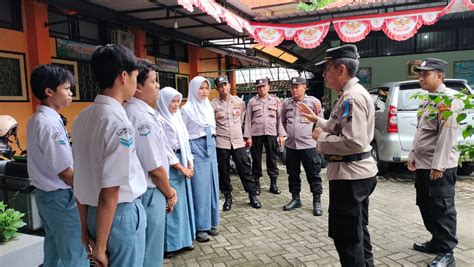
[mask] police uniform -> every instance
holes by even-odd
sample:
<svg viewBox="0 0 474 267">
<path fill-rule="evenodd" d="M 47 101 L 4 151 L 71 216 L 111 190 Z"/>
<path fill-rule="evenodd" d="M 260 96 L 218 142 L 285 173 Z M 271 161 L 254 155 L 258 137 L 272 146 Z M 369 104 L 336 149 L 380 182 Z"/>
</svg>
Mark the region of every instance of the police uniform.
<svg viewBox="0 0 474 267">
<path fill-rule="evenodd" d="M 229 102 L 219 97 L 212 100 L 211 104 L 214 110 L 216 125 L 216 146 L 218 165 L 220 190 L 226 198 L 226 203 L 224 203 L 224 210 L 229 210 L 231 207 L 231 197 L 232 187 L 230 179 L 230 158 L 231 154 L 236 165 L 239 176 L 245 191 L 249 194 L 252 206 L 255 208 L 260 204 L 256 198 L 257 185 L 251 176 L 251 163 L 246 151 L 242 131 L 242 124 L 244 113 L 244 103 L 238 96 L 230 96 Z M 227 77 L 222 76 L 216 78 L 215 82 L 217 86 L 228 82 Z"/>
<path fill-rule="evenodd" d="M 318 115 L 322 115 L 322 110 L 321 103 L 316 97 L 305 95 L 301 101 L 297 101 L 292 98 L 288 98 L 283 102 L 281 119 L 283 126 L 287 133 L 286 146 L 286 164 L 288 176 L 289 190 L 292 195 L 292 200 L 288 205 L 284 206 L 284 210 L 290 210 L 301 207 L 300 197 L 299 196 L 301 189 L 301 181 L 300 176 L 302 163 L 305 170 L 308 183 L 313 196 L 313 211 L 315 215 L 321 215 L 322 211 L 320 207 L 320 196 L 323 190 L 322 186 L 322 182 L 320 174 L 321 168 L 321 161 L 316 148 L 316 143 L 312 137 L 312 131 L 314 124 L 306 119 L 296 106 L 297 102 L 302 102 L 308 106 Z M 306 79 L 297 77 L 291 79 L 290 82 L 295 85 L 306 84 Z"/>
<path fill-rule="evenodd" d="M 144 173 L 137 156 L 135 138 L 137 133 L 127 117 L 123 106 L 114 98 L 98 94 L 91 105 L 79 114 L 74 123 L 72 133 L 75 177 L 74 182 L 74 194 L 80 203 L 88 206 L 87 222 L 89 232 L 95 240 L 96 236 L 96 212 L 98 204 L 99 194 L 102 188 L 119 187 L 118 203 L 108 240 L 107 249 L 110 266 L 142 266 L 144 261 L 145 243 L 146 214 L 140 198 L 147 189 L 147 183 Z"/>
<path fill-rule="evenodd" d="M 419 251 L 443 254 L 452 253 L 458 242 L 456 235 L 456 223 L 455 194 L 456 170 L 458 163 L 458 154 L 455 149 L 456 141 L 459 131 L 459 126 L 456 120 L 456 115 L 462 106 L 459 100 L 453 100 L 451 104 L 447 105 L 442 102 L 437 105 L 430 99 L 421 103 L 420 107 L 422 111 L 417 118 L 417 130 L 413 142 L 413 147 L 409 154 L 409 161 L 414 161 L 416 168 L 416 178 L 415 182 L 416 192 L 416 203 L 419 207 L 425 227 L 432 234 L 432 239 L 424 244 L 414 244 L 414 249 Z M 446 73 L 447 63 L 437 59 L 427 59 L 415 70 L 420 71 L 437 70 Z M 456 92 L 442 84 L 436 89 L 435 93 L 453 96 Z M 444 176 L 437 180 L 430 180 L 430 173 L 431 169 L 442 171 Z M 456 112 L 445 120 L 440 114 L 445 111 Z M 429 106 L 433 106 L 440 112 L 432 118 Z M 449 254 L 449 262 L 454 263 L 454 258 Z M 426 249 L 431 251 L 422 251 Z"/>
<path fill-rule="evenodd" d="M 371 251 L 370 236 L 367 228 L 368 222 L 368 213 L 369 197 L 375 188 L 376 182 L 377 166 L 370 153 L 371 149 L 370 143 L 373 139 L 375 122 L 374 118 L 375 110 L 373 101 L 366 89 L 358 83 L 358 79 L 354 77 L 349 80 L 342 88 L 328 120 L 318 119 L 317 126 L 323 129 L 317 141 L 317 148 L 326 158 L 328 162 L 327 169 L 327 177 L 329 181 L 329 235 L 334 241 L 342 266 L 373 266 L 373 256 Z M 337 48 L 328 49 L 326 59 L 319 63 L 324 63 L 332 59 L 343 58 L 358 59 L 357 47 L 353 45 L 345 45 Z"/>
<path fill-rule="evenodd" d="M 72 153 L 67 133 L 60 116 L 55 110 L 47 106 L 39 105 L 37 109 L 28 122 L 27 129 L 27 146 L 28 154 L 27 166 L 32 185 L 36 187 L 34 194 L 40 217 L 43 223 L 45 232 L 44 249 L 44 266 L 89 266 L 86 253 L 81 241 L 81 226 L 75 198 L 73 196 L 72 188 L 57 175 L 73 165 Z"/>
<path fill-rule="evenodd" d="M 281 103 L 279 98 L 270 94 L 266 98 L 262 98 L 257 95 L 248 100 L 245 122 L 244 138 L 251 138 L 252 144 L 250 149 L 252 157 L 252 177 L 257 184 L 260 191 L 260 178 L 262 175 L 262 151 L 265 144 L 267 172 L 271 181 L 270 191 L 275 194 L 280 194 L 276 183 L 279 172 L 277 164 L 278 155 L 277 144 L 277 136 L 285 137 L 286 133 L 281 122 Z M 265 78 L 256 81 L 256 87 L 268 85 L 268 80 Z"/>
<path fill-rule="evenodd" d="M 163 153 L 165 151 L 172 153 L 171 149 L 167 144 L 164 137 L 164 132 L 158 119 L 156 110 L 140 99 L 134 97 L 124 105 L 127 115 L 135 130 L 136 149 L 137 155 L 147 180 L 148 188 L 141 198 L 147 217 L 146 242 L 144 266 L 161 266 L 163 262 L 165 234 L 166 208 L 167 203 L 164 194 L 156 187 L 148 173 L 162 166 L 168 174 L 169 168 L 168 159 L 168 155 Z"/>
</svg>

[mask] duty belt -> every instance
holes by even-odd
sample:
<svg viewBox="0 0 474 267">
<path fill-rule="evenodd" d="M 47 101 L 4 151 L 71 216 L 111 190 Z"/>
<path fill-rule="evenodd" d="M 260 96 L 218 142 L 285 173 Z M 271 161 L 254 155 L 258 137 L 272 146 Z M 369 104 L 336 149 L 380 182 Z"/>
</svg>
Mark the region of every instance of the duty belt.
<svg viewBox="0 0 474 267">
<path fill-rule="evenodd" d="M 371 153 L 369 152 L 364 152 L 362 153 L 350 155 L 340 156 L 342 155 L 326 155 L 324 156 L 326 161 L 331 162 L 348 162 L 359 161 L 367 158 L 371 156 Z"/>
</svg>

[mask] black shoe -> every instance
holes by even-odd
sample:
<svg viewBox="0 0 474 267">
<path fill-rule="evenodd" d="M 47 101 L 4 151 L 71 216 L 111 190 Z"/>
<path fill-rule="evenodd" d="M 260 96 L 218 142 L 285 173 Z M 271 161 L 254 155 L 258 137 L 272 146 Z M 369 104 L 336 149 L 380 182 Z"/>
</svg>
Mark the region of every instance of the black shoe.
<svg viewBox="0 0 474 267">
<path fill-rule="evenodd" d="M 435 254 L 438 252 L 431 244 L 429 240 L 428 242 L 422 243 L 414 243 L 413 245 L 413 249 L 420 252 L 425 253 Z"/>
<path fill-rule="evenodd" d="M 183 247 L 180 251 L 193 251 L 195 248 L 195 246 L 193 245 L 187 247 Z"/>
<path fill-rule="evenodd" d="M 232 206 L 232 195 L 230 194 L 226 194 L 225 197 L 225 201 L 223 205 L 223 211 L 227 211 L 231 210 Z"/>
<path fill-rule="evenodd" d="M 164 254 L 164 258 L 171 258 L 175 256 L 176 255 L 174 251 L 170 252 L 166 252 L 165 250 Z"/>
<path fill-rule="evenodd" d="M 260 195 L 260 189 L 257 189 L 255 192 L 256 195 Z"/>
<path fill-rule="evenodd" d="M 314 202 L 313 205 L 313 215 L 316 216 L 321 216 L 323 215 L 323 211 L 320 201 L 318 202 Z"/>
<path fill-rule="evenodd" d="M 288 204 L 283 207 L 283 210 L 286 211 L 290 211 L 294 209 L 302 207 L 302 205 L 299 197 L 294 197 Z"/>
<path fill-rule="evenodd" d="M 452 267 L 456 266 L 455 263 L 455 261 L 453 253 L 439 253 L 435 258 L 428 266 L 429 267 Z"/>
<path fill-rule="evenodd" d="M 256 209 L 257 209 L 261 208 L 261 204 L 256 195 L 255 196 L 251 196 L 249 197 L 251 206 Z"/>
<path fill-rule="evenodd" d="M 274 194 L 281 194 L 281 192 L 278 188 L 276 184 L 277 183 L 273 183 L 270 185 L 269 192 L 270 192 Z"/>
<path fill-rule="evenodd" d="M 217 236 L 219 233 L 218 229 L 213 227 L 211 227 L 211 229 L 206 232 L 211 236 Z"/>
<path fill-rule="evenodd" d="M 199 242 L 208 242 L 210 240 L 208 235 L 207 232 L 197 232 L 196 236 L 196 240 Z"/>
</svg>

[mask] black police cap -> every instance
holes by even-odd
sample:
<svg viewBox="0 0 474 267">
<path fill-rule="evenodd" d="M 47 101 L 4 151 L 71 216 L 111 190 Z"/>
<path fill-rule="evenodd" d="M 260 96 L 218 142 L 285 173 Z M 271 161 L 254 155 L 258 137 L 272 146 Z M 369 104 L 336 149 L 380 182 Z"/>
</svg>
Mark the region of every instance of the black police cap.
<svg viewBox="0 0 474 267">
<path fill-rule="evenodd" d="M 331 48 L 326 50 L 326 57 L 321 61 L 315 64 L 316 65 L 321 65 L 327 63 L 329 60 L 341 58 L 358 59 L 359 57 L 356 46 L 351 44 L 347 44 L 337 47 Z"/>
<path fill-rule="evenodd" d="M 218 86 L 225 83 L 228 83 L 228 79 L 227 76 L 219 76 L 215 79 L 215 83 L 217 87 Z"/>
<path fill-rule="evenodd" d="M 446 74 L 447 70 L 448 63 L 442 60 L 434 58 L 426 58 L 421 62 L 420 66 L 416 66 L 415 69 L 416 72 L 422 71 L 426 71 L 437 70 L 442 72 Z"/>
</svg>

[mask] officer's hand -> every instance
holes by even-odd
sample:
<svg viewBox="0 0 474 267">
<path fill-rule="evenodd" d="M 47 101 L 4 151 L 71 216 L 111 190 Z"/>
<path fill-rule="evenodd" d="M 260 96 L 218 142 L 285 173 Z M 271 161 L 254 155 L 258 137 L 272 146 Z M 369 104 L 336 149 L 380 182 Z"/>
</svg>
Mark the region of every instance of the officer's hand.
<svg viewBox="0 0 474 267">
<path fill-rule="evenodd" d="M 252 145 L 252 139 L 250 138 L 248 138 L 245 140 L 245 144 L 246 148 L 250 148 Z"/>
<path fill-rule="evenodd" d="M 316 142 L 319 139 L 320 135 L 324 132 L 322 128 L 318 127 L 314 129 L 312 135 L 313 138 Z"/>
<path fill-rule="evenodd" d="M 280 136 L 279 139 L 279 145 L 282 146 L 285 144 L 285 137 L 284 136 Z"/>
<path fill-rule="evenodd" d="M 416 171 L 416 167 L 415 162 L 413 159 L 412 161 L 408 161 L 407 166 L 408 170 L 414 172 L 412 171 Z"/>
<path fill-rule="evenodd" d="M 434 169 L 431 169 L 430 174 L 430 179 L 433 180 L 437 180 L 441 178 L 442 178 L 443 174 L 443 171 L 438 170 Z"/>
<path fill-rule="evenodd" d="M 307 120 L 311 122 L 315 123 L 318 119 L 319 118 L 309 106 L 304 103 L 300 102 L 299 101 L 296 105 L 298 109 Z"/>
</svg>

